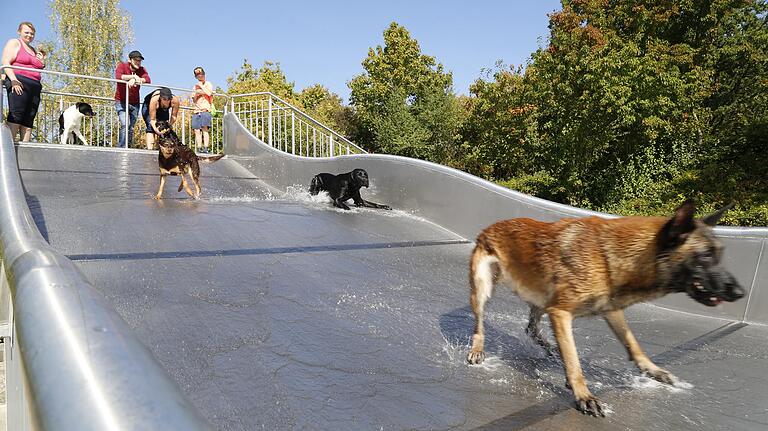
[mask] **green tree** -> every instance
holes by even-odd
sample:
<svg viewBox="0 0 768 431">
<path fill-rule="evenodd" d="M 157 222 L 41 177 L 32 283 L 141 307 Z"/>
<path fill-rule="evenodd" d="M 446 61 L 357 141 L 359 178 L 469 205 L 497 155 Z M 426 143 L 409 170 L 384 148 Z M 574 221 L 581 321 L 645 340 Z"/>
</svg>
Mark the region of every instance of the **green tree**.
<svg viewBox="0 0 768 431">
<path fill-rule="evenodd" d="M 51 0 L 49 4 L 51 24 L 56 40 L 48 45 L 52 50 L 48 63 L 49 69 L 94 76 L 112 77 L 117 63 L 123 60 L 124 47 L 132 41 L 132 33 L 129 16 L 120 6 L 120 0 Z M 114 90 L 114 84 L 100 81 L 79 79 L 51 78 L 47 82 L 52 82 L 54 86 L 72 92 L 102 96 L 109 96 Z"/>
<path fill-rule="evenodd" d="M 350 101 L 356 111 L 359 127 L 356 140 L 370 150 L 429 159 L 440 162 L 444 161 L 454 144 L 460 115 L 459 106 L 452 91 L 452 75 L 443 71 L 443 66 L 436 61 L 434 57 L 422 54 L 417 41 L 413 39 L 405 28 L 393 22 L 384 32 L 384 45 L 369 49 L 368 56 L 362 63 L 365 72 L 353 78 L 349 84 L 351 90 Z"/>
<path fill-rule="evenodd" d="M 462 138 L 460 161 L 464 170 L 490 179 L 503 180 L 535 170 L 532 156 L 541 150 L 535 146 L 539 143 L 533 106 L 526 101 L 531 97 L 526 94 L 525 76 L 521 67 L 509 68 L 499 61 L 494 70 L 486 70 L 485 79 L 479 79 L 470 86 L 471 97 L 466 99 L 464 106 L 468 116 L 462 123 L 460 134 Z M 533 192 L 526 188 L 526 192 Z"/>
<path fill-rule="evenodd" d="M 551 15 L 549 45 L 536 51 L 524 71 L 500 68 L 489 81 L 477 80 L 467 103 L 468 117 L 462 129 L 464 163 L 471 169 L 516 188 L 565 203 L 624 214 L 663 214 L 689 195 L 713 207 L 734 198 L 740 203 L 725 221 L 746 224 L 768 224 L 767 181 L 763 173 L 768 156 L 764 146 L 768 139 L 767 102 L 768 34 L 766 1 L 746 0 L 656 1 L 609 2 L 602 0 L 563 0 L 563 9 Z"/>
<path fill-rule="evenodd" d="M 558 200 L 580 206 L 603 208 L 625 200 L 646 201 L 657 197 L 659 191 L 678 171 L 692 165 L 703 143 L 695 137 L 702 126 L 697 110 L 706 98 L 710 71 L 696 60 L 696 48 L 680 40 L 668 30 L 676 25 L 672 21 L 680 15 L 667 5 L 656 6 L 655 2 L 613 3 L 597 1 L 563 1 L 564 9 L 550 17 L 550 46 L 535 53 L 526 74 L 531 104 L 535 106 L 539 134 L 546 142 L 537 156 L 537 164 L 556 180 Z"/>
<path fill-rule="evenodd" d="M 293 104 L 297 103 L 297 95 L 294 90 L 294 83 L 288 81 L 279 63 L 265 61 L 261 68 L 256 69 L 245 59 L 240 70 L 236 71 L 233 75 L 227 78 L 228 87 L 227 94 L 245 94 L 255 92 L 271 92 L 286 101 Z"/>
<path fill-rule="evenodd" d="M 350 139 L 354 134 L 353 112 L 351 108 L 343 105 L 341 97 L 332 92 L 320 84 L 315 84 L 302 90 L 298 96 L 298 103 L 300 108 L 315 119 L 331 129 L 343 135 Z"/>
</svg>

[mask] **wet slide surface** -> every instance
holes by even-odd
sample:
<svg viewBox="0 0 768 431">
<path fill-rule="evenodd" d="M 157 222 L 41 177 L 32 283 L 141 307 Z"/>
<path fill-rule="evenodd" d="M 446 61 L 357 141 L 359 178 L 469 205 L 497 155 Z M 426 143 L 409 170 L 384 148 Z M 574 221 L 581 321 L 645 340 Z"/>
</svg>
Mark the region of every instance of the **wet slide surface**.
<svg viewBox="0 0 768 431">
<path fill-rule="evenodd" d="M 508 291 L 498 288 L 487 309 L 487 361 L 481 366 L 468 366 L 465 361 L 474 322 L 468 305 L 467 260 L 473 244 L 436 225 L 403 212 L 356 209 L 343 213 L 321 199 L 311 199 L 300 186 L 287 194 L 274 190 L 230 159 L 203 166 L 203 199 L 194 202 L 175 190 L 179 180 L 170 176 L 162 202 L 151 199 L 159 183 L 155 154 L 21 145 L 18 158 L 29 206 L 42 233 L 55 249 L 72 259 L 130 326 L 214 428 L 224 430 L 285 429 L 393 430 L 408 429 L 507 429 L 766 430 L 768 420 L 768 328 L 679 313 L 643 304 L 627 309 L 629 322 L 648 355 L 683 381 L 679 388 L 668 387 L 640 377 L 602 319 L 577 319 L 574 332 L 586 378 L 609 412 L 607 419 L 586 418 L 573 409 L 560 361 L 550 358 L 524 335 L 528 308 Z"/>
</svg>

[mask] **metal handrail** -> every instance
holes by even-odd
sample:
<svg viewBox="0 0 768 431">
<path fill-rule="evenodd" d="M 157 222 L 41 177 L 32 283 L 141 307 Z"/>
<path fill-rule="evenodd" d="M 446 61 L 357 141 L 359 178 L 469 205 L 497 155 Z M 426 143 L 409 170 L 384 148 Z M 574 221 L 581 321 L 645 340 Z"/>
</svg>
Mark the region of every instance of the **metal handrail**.
<svg viewBox="0 0 768 431">
<path fill-rule="evenodd" d="M 77 74 L 66 72 L 55 71 L 46 69 L 38 69 L 19 66 L 7 65 L 0 65 L 0 74 L 6 69 L 22 70 L 47 74 L 70 77 L 77 78 L 81 78 L 112 82 L 115 83 L 127 84 L 128 81 L 112 78 L 102 77 L 98 76 Z M 188 88 L 175 87 L 162 84 L 146 83 L 140 85 L 144 86 L 156 88 L 166 87 L 172 90 L 176 90 L 186 92 L 190 92 L 194 91 Z M 225 93 L 218 93 L 214 92 L 213 95 L 219 97 L 224 97 L 228 101 L 232 96 Z M 0 91 L 0 101 L 2 101 L 2 95 Z M 96 98 L 98 96 L 86 96 Z"/>
<path fill-rule="evenodd" d="M 307 118 L 308 119 L 317 126 L 323 129 L 330 134 L 342 140 L 346 144 L 356 149 L 362 153 L 368 153 L 363 149 L 342 135 L 328 127 L 300 109 L 271 92 L 253 92 L 251 93 L 246 93 L 230 95 L 231 111 L 234 112 L 234 107 L 235 99 L 244 97 L 266 95 L 289 107 L 292 110 Z"/>
<path fill-rule="evenodd" d="M 63 92 L 48 90 L 42 90 L 41 93 L 46 94 L 57 96 L 79 97 L 107 101 L 114 101 L 114 98 L 107 97 L 82 94 L 75 93 Z M 179 108 L 181 110 L 194 110 L 193 106 L 180 105 Z"/>
<path fill-rule="evenodd" d="M 129 100 L 128 96 L 129 88 L 126 81 L 120 79 L 78 74 L 44 69 L 38 69 L 19 66 L 7 65 L 0 65 L 0 75 L 7 69 L 21 70 L 66 77 L 89 79 L 100 81 L 110 82 L 118 84 L 126 84 L 126 101 Z M 158 88 L 165 87 L 174 90 L 186 92 L 192 92 L 191 89 L 152 83 L 146 83 L 140 85 L 152 88 Z M 128 148 L 128 140 L 130 123 L 129 119 L 130 109 L 125 109 L 125 147 Z M 222 97 L 226 99 L 224 106 L 224 112 L 226 113 L 230 98 L 229 94 L 213 92 L 213 96 Z M 0 108 L 3 105 L 3 92 L 0 91 Z M 0 121 L 4 121 L 4 112 L 0 109 Z M 94 98 L 102 100 L 115 100 L 113 99 L 105 99 L 95 95 Z"/>
<path fill-rule="evenodd" d="M 94 99 L 106 101 L 114 101 L 114 98 L 107 97 L 101 96 L 87 95 L 74 93 L 54 91 L 48 90 L 42 90 L 41 93 L 43 94 L 47 94 L 59 96 L 78 97 L 82 97 L 90 99 Z"/>
</svg>

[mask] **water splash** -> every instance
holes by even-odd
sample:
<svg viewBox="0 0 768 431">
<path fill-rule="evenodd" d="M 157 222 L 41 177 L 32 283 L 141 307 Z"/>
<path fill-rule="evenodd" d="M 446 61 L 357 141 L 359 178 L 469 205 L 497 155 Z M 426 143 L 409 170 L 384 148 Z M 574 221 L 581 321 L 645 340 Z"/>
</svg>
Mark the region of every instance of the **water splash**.
<svg viewBox="0 0 768 431">
<path fill-rule="evenodd" d="M 203 199 L 209 202 L 236 203 L 249 203 L 268 200 L 274 200 L 274 195 L 267 193 L 265 198 L 265 195 L 254 196 L 250 195 L 234 196 L 212 196 Z"/>
<path fill-rule="evenodd" d="M 672 393 L 679 393 L 688 391 L 694 387 L 692 384 L 682 381 L 678 381 L 674 386 L 663 383 L 647 376 L 639 376 L 635 375 L 627 384 L 628 387 L 640 390 L 651 390 L 664 389 Z"/>
</svg>

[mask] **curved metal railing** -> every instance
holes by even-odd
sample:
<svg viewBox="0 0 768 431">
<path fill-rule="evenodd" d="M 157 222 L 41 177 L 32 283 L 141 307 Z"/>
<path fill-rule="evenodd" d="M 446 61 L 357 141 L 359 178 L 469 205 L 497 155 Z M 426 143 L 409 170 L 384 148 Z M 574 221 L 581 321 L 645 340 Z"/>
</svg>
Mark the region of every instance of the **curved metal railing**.
<svg viewBox="0 0 768 431">
<path fill-rule="evenodd" d="M 225 115 L 230 109 L 254 135 L 272 147 L 291 154 L 312 157 L 330 157 L 346 154 L 363 154 L 367 152 L 339 133 L 331 129 L 300 109 L 270 92 L 256 92 L 232 95 L 214 92 L 214 96 L 225 99 L 223 110 Z M 43 105 L 39 112 L 43 119 L 38 136 L 42 135 L 45 141 L 56 142 L 58 135 L 58 114 L 64 109 L 62 96 L 86 98 L 111 103 L 111 98 L 100 96 L 44 90 L 42 94 L 60 96 L 57 110 L 47 106 L 51 101 L 43 101 Z M 94 133 L 98 141 L 110 147 L 114 139 L 112 132 L 115 128 L 113 118 L 115 114 L 113 107 L 105 103 L 97 108 L 98 125 Z M 7 69 L 32 71 L 50 75 L 115 83 L 127 84 L 127 81 L 114 78 L 86 75 L 42 69 L 35 69 L 17 66 L 1 65 L 0 73 Z M 190 88 L 185 88 L 154 83 L 141 84 L 150 88 L 164 87 L 181 92 L 191 92 Z M 186 134 L 191 134 L 190 121 L 186 121 L 186 117 L 182 117 L 181 131 L 183 140 L 187 143 Z M 215 122 L 211 131 L 212 138 L 219 136 L 219 141 L 223 141 L 223 127 Z M 129 136 L 129 111 L 125 109 L 123 122 L 125 129 L 124 136 Z M 115 145 L 126 147 L 130 144 L 126 141 Z M 3 95 L 0 91 L 0 108 L 3 104 Z M 87 128 L 95 120 L 86 120 Z M 191 109 L 182 105 L 181 110 Z M 126 85 L 126 99 L 129 90 Z M 0 111 L 0 121 L 4 114 Z"/>
<path fill-rule="evenodd" d="M 255 136 L 262 141 L 273 147 L 290 154 L 311 157 L 331 157 L 344 154 L 363 154 L 367 152 L 342 135 L 334 131 L 298 108 L 270 92 L 255 92 L 230 95 L 230 109 L 251 132 Z M 236 101 L 247 98 L 252 100 Z"/>
<path fill-rule="evenodd" d="M 0 259 L 2 263 L 0 325 L 3 329 L 7 382 L 8 430 L 189 430 L 210 429 L 208 425 L 117 313 L 112 310 L 71 261 L 50 247 L 41 235 L 27 205 L 17 163 L 16 152 L 8 126 L 0 123 Z"/>
</svg>

